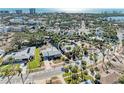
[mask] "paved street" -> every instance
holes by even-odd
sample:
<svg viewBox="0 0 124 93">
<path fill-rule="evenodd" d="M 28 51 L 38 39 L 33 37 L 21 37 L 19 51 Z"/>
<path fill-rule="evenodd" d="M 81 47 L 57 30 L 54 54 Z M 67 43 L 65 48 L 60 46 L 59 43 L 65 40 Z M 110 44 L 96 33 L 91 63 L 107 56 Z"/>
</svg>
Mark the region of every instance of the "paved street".
<svg viewBox="0 0 124 93">
<path fill-rule="evenodd" d="M 47 78 L 57 75 L 62 74 L 61 67 L 56 67 L 58 68 L 43 71 L 36 72 L 34 73 L 30 73 L 29 75 L 25 74 L 23 74 L 23 79 L 24 83 L 29 83 L 34 81 L 35 80 L 47 79 Z M 10 81 L 11 81 L 12 84 L 22 84 L 22 81 L 21 76 L 16 75 L 12 77 Z M 4 84 L 9 82 L 6 81 L 8 81 L 7 77 L 3 79 L 0 78 L 0 84 Z"/>
</svg>

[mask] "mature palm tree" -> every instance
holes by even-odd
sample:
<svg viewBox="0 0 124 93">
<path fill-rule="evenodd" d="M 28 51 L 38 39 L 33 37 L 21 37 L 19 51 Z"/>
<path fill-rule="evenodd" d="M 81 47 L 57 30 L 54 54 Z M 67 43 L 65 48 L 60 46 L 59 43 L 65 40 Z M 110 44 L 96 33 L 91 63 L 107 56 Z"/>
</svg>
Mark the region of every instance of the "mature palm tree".
<svg viewBox="0 0 124 93">
<path fill-rule="evenodd" d="M 12 67 L 14 71 L 14 63 L 15 59 L 11 57 L 9 57 L 8 59 L 9 63 L 13 66 Z"/>
<path fill-rule="evenodd" d="M 99 41 L 95 42 L 92 44 L 97 48 L 99 49 L 103 56 L 103 57 L 102 61 L 105 66 L 106 69 L 108 69 L 104 61 L 105 61 L 105 56 L 106 56 L 105 52 L 106 50 L 106 46 L 105 42 Z"/>
<path fill-rule="evenodd" d="M 81 63 L 82 69 L 85 70 L 86 70 L 87 64 L 87 62 L 82 60 Z"/>
<path fill-rule="evenodd" d="M 100 80 L 101 77 L 100 74 L 96 74 L 95 77 L 97 80 Z"/>
<path fill-rule="evenodd" d="M 78 74 L 72 74 L 71 79 L 72 79 L 71 82 L 73 84 L 77 84 L 78 82 L 78 77 L 79 79 Z"/>
<path fill-rule="evenodd" d="M 7 69 L 6 68 L 4 76 L 7 76 L 8 80 L 8 81 L 6 82 L 11 84 L 10 77 L 10 71 Z"/>
<path fill-rule="evenodd" d="M 23 74 L 22 73 L 22 69 L 18 69 L 18 77 L 20 74 L 22 82 L 24 84 Z"/>
<path fill-rule="evenodd" d="M 81 69 L 81 78 L 84 82 L 85 77 L 84 73 Z"/>
<path fill-rule="evenodd" d="M 94 53 L 94 61 L 96 65 L 98 60 L 97 58 L 97 54 L 95 53 Z"/>
</svg>

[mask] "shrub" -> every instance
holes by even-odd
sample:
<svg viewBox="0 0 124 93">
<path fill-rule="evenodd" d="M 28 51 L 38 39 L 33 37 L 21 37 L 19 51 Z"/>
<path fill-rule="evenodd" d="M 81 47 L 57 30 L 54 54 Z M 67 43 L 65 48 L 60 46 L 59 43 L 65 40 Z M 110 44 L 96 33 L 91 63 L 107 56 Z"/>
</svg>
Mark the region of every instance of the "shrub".
<svg viewBox="0 0 124 93">
<path fill-rule="evenodd" d="M 70 69 L 72 72 L 73 73 L 77 73 L 78 72 L 78 68 L 79 67 L 75 66 Z"/>
<path fill-rule="evenodd" d="M 83 72 L 85 73 L 83 74 L 88 75 L 88 72 L 86 71 Z"/>
<path fill-rule="evenodd" d="M 68 68 L 64 68 L 65 73 L 68 73 L 69 71 L 69 69 Z"/>
<path fill-rule="evenodd" d="M 95 71 L 99 71 L 98 67 L 95 67 Z"/>
<path fill-rule="evenodd" d="M 100 80 L 101 77 L 100 74 L 96 74 L 95 77 L 97 80 Z"/>
<path fill-rule="evenodd" d="M 118 83 L 124 84 L 124 76 L 123 76 L 121 77 L 120 77 L 118 81 L 120 82 Z"/>
<path fill-rule="evenodd" d="M 93 60 L 93 54 L 91 52 L 90 56 L 90 60 Z"/>
<path fill-rule="evenodd" d="M 78 79 L 78 75 L 76 74 L 72 74 L 72 78 L 73 80 L 77 80 Z"/>
<path fill-rule="evenodd" d="M 94 73 L 94 69 L 92 68 L 90 68 L 91 73 L 95 74 Z"/>
</svg>

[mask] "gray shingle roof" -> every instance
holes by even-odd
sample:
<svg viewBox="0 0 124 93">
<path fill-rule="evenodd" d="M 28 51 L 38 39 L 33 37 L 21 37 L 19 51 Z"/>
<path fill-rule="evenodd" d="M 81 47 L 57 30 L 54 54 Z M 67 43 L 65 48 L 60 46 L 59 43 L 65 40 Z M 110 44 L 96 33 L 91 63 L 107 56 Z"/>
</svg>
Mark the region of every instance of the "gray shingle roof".
<svg viewBox="0 0 124 93">
<path fill-rule="evenodd" d="M 52 56 L 61 55 L 61 52 L 54 47 L 49 47 L 51 48 L 46 48 L 46 49 L 41 51 L 44 57 L 48 56 Z"/>
</svg>

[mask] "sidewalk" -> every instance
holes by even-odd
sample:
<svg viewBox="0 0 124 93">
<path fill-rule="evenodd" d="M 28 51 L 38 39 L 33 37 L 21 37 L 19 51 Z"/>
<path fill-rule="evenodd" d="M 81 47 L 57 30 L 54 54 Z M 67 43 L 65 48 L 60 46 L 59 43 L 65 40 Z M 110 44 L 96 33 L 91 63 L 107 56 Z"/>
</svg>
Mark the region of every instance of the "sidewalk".
<svg viewBox="0 0 124 93">
<path fill-rule="evenodd" d="M 45 66 L 45 70 L 53 69 L 52 68 L 50 64 L 51 61 L 45 60 L 47 61 L 44 61 Z"/>
<path fill-rule="evenodd" d="M 20 68 L 22 69 L 22 74 L 25 74 L 27 69 L 27 66 L 24 66 L 24 64 L 20 64 Z"/>
</svg>

